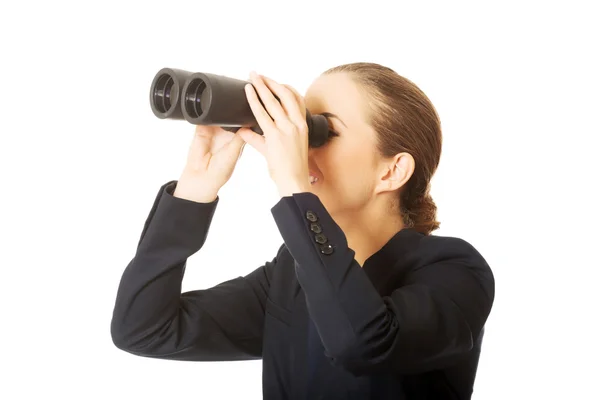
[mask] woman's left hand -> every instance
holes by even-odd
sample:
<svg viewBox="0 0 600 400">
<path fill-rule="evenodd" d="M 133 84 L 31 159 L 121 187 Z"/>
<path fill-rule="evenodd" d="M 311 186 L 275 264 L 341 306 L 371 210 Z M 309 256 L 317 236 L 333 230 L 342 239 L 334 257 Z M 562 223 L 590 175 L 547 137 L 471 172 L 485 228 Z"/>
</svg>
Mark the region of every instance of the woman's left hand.
<svg viewBox="0 0 600 400">
<path fill-rule="evenodd" d="M 245 86 L 248 101 L 254 115 L 264 135 L 260 135 L 248 128 L 241 128 L 236 132 L 244 141 L 259 151 L 266 159 L 271 179 L 276 183 L 280 197 L 289 196 L 295 193 L 310 191 L 308 164 L 308 127 L 306 121 L 306 108 L 303 98 L 293 89 L 253 72 L 249 75 L 252 83 Z M 258 95 L 264 105 L 260 103 Z M 279 98 L 280 102 L 275 97 Z"/>
</svg>

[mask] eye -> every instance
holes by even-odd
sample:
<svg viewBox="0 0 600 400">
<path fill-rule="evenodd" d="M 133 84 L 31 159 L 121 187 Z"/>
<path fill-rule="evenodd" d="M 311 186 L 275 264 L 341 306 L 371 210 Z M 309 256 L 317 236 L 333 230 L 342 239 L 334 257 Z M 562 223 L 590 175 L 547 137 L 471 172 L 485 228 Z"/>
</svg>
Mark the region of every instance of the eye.
<svg viewBox="0 0 600 400">
<path fill-rule="evenodd" d="M 330 138 L 332 137 L 336 137 L 340 135 L 335 131 L 331 129 L 329 129 L 329 136 Z"/>
</svg>

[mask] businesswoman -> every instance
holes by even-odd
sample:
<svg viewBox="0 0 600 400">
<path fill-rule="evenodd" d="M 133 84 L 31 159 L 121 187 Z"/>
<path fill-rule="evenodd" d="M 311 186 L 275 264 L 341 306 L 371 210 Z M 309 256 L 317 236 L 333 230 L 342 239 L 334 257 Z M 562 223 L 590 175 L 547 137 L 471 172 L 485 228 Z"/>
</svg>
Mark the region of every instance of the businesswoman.
<svg viewBox="0 0 600 400">
<path fill-rule="evenodd" d="M 418 86 L 378 63 L 353 63 L 332 68 L 316 78 L 303 98 L 294 89 L 253 73 L 245 92 L 264 137 L 244 127 L 236 134 L 214 127 L 197 127 L 188 154 L 188 160 L 179 180 L 162 185 L 144 226 L 134 258 L 125 269 L 118 290 L 110 331 L 116 347 L 136 355 L 175 360 L 215 361 L 263 359 L 263 394 L 265 399 L 467 399 L 471 397 L 486 322 L 494 299 L 494 276 L 481 254 L 464 239 L 431 235 L 438 226 L 435 205 L 429 193 L 430 181 L 438 165 L 442 146 L 440 122 L 432 104 Z M 251 145 L 264 156 L 281 199 L 270 209 L 284 241 L 277 253 L 252 272 L 207 289 L 180 293 L 187 259 L 203 247 L 219 199 L 218 191 L 230 177 L 245 144 Z M 328 117 L 331 130 L 330 140 L 323 147 L 309 148 L 305 109 Z"/>
</svg>

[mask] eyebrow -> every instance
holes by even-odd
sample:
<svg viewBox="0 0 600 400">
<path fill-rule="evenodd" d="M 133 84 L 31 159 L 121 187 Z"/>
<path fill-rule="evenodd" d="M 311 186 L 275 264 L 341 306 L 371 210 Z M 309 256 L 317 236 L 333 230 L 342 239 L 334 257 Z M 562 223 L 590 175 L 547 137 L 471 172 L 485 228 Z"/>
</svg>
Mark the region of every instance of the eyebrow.
<svg viewBox="0 0 600 400">
<path fill-rule="evenodd" d="M 327 112 L 322 113 L 320 114 L 324 116 L 327 118 L 332 117 L 337 119 L 347 128 L 346 124 L 335 114 Z"/>
</svg>

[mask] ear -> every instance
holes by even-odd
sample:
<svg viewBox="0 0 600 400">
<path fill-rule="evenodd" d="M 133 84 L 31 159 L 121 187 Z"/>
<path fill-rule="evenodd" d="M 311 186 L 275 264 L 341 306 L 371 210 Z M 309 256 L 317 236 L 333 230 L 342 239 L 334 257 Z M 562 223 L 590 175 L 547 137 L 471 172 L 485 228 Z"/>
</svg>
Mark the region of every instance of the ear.
<svg viewBox="0 0 600 400">
<path fill-rule="evenodd" d="M 408 153 L 399 153 L 390 160 L 384 162 L 383 173 L 380 175 L 380 179 L 377 186 L 377 192 L 388 192 L 395 191 L 407 183 L 414 171 L 415 167 L 415 162 L 413 157 Z"/>
</svg>

